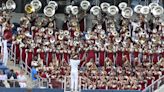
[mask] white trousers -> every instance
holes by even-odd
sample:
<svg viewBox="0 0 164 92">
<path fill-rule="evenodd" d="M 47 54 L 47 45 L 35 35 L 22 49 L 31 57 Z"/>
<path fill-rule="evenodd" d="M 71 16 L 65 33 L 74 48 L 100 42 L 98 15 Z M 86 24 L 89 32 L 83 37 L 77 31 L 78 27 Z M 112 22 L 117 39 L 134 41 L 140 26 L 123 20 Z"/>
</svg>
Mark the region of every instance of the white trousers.
<svg viewBox="0 0 164 92">
<path fill-rule="evenodd" d="M 71 90 L 75 89 L 76 92 L 78 88 L 78 71 L 71 71 Z"/>
<path fill-rule="evenodd" d="M 8 58 L 8 54 L 6 53 L 4 53 L 3 58 L 3 62 L 5 66 L 7 66 Z"/>
</svg>

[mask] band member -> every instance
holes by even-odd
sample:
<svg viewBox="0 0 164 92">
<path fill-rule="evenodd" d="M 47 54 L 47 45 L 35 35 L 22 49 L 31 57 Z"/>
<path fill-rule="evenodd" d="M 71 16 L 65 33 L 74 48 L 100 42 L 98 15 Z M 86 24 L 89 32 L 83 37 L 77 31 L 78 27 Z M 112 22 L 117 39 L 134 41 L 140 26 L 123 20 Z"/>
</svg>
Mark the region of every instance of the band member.
<svg viewBox="0 0 164 92">
<path fill-rule="evenodd" d="M 3 62 L 6 67 L 8 60 L 8 53 L 7 44 L 7 40 L 5 39 L 2 40 L 3 44 Z"/>
<path fill-rule="evenodd" d="M 79 58 L 78 60 L 78 55 L 75 53 L 71 55 L 70 63 L 71 69 L 71 91 L 75 90 L 76 92 L 78 88 L 78 66 L 80 62 Z"/>
</svg>

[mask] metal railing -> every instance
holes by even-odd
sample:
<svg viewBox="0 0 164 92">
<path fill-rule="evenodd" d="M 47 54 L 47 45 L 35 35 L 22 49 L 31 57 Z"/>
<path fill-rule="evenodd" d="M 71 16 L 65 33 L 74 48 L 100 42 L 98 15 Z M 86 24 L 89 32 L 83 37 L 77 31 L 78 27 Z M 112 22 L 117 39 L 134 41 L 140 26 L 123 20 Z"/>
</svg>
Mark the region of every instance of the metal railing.
<svg viewBox="0 0 164 92">
<path fill-rule="evenodd" d="M 42 77 L 38 75 L 37 78 L 37 82 L 35 82 L 31 85 L 29 86 L 36 87 L 43 87 L 43 85 L 46 89 L 47 88 L 49 87 L 48 83 L 49 85 L 49 79 L 43 78 Z M 22 56 L 20 55 L 20 62 L 19 64 L 20 68 L 24 70 L 27 75 L 29 75 L 30 79 L 31 77 L 31 67 L 28 66 L 27 61 L 23 61 L 22 58 Z M 10 48 L 8 49 L 9 55 L 9 59 L 14 61 L 13 64 L 14 62 L 14 66 L 16 66 L 16 47 L 13 48 L 13 44 L 10 50 Z M 21 54 L 21 50 L 20 49 L 20 53 Z M 44 85 L 45 83 L 46 85 L 47 86 Z"/>
<path fill-rule="evenodd" d="M 164 74 L 163 76 L 159 78 L 159 79 L 155 81 L 150 85 L 143 90 L 142 92 L 153 92 L 158 89 L 161 85 L 160 84 L 163 80 L 164 82 Z"/>
<path fill-rule="evenodd" d="M 19 80 L 17 79 L 4 79 L 6 80 L 0 80 L 1 81 L 2 81 L 2 82 L 6 88 L 13 88 L 20 87 L 19 82 Z"/>
</svg>

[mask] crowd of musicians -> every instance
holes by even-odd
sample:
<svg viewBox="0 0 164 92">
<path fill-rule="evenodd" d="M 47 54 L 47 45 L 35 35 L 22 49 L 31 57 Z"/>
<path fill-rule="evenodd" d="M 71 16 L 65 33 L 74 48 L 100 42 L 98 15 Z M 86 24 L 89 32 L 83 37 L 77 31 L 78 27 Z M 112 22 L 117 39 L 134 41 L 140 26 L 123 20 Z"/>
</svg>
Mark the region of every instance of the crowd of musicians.
<svg viewBox="0 0 164 92">
<path fill-rule="evenodd" d="M 82 78 L 81 81 L 81 85 L 83 89 L 128 89 L 141 90 L 143 89 L 164 74 L 164 23 L 160 17 L 156 17 L 149 20 L 148 21 L 145 15 L 139 14 L 136 19 L 127 19 L 121 16 L 117 20 L 113 17 L 109 17 L 103 13 L 101 16 L 102 19 L 96 22 L 93 28 L 86 29 L 86 24 L 85 17 L 80 19 L 76 16 L 69 16 L 69 20 L 66 21 L 63 25 L 63 29 L 56 28 L 55 19 L 46 17 L 43 18 L 38 16 L 34 13 L 35 14 L 28 14 L 20 18 L 20 27 L 17 28 L 17 34 L 10 36 L 12 32 L 13 26 L 9 19 L 5 17 L 7 13 L 4 10 L 0 17 L 0 22 L 2 30 L 3 39 L 7 39 L 9 43 L 12 42 L 11 51 L 16 55 L 15 57 L 17 64 L 23 62 L 30 67 L 34 66 L 37 70 L 39 75 L 44 78 L 49 78 L 57 80 L 61 83 L 63 81 L 65 76 L 70 76 L 70 70 L 69 61 L 71 53 L 78 53 L 80 61 L 80 70 L 79 74 Z"/>
</svg>

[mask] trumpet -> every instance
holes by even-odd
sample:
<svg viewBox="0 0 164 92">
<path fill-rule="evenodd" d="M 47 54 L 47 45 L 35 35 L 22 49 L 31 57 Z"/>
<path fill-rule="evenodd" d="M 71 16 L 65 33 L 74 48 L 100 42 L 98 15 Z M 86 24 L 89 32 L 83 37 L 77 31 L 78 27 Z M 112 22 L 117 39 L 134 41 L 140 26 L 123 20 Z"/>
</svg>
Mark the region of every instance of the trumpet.
<svg viewBox="0 0 164 92">
<path fill-rule="evenodd" d="M 52 28 L 48 28 L 48 33 L 49 35 L 53 35 L 53 29 Z"/>
<path fill-rule="evenodd" d="M 79 37 L 80 33 L 79 31 L 75 31 L 74 34 L 74 36 Z"/>
</svg>

